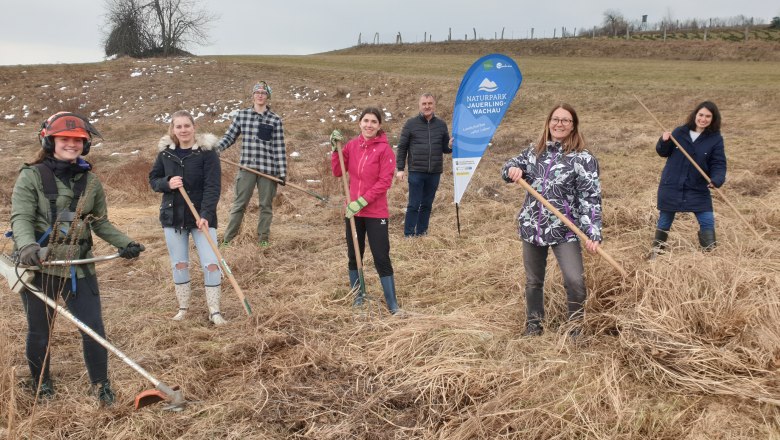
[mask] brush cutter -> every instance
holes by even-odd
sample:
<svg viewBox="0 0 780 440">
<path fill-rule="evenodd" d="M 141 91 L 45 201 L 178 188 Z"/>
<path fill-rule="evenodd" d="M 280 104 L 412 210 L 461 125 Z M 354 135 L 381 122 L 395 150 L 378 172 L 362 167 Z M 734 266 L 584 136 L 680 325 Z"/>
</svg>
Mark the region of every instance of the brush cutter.
<svg viewBox="0 0 780 440">
<path fill-rule="evenodd" d="M 15 264 L 9 256 L 2 254 L 0 258 L 0 271 L 6 278 L 11 289 L 16 292 L 20 292 L 25 289 L 37 297 L 58 314 L 62 315 L 106 349 L 113 353 L 125 363 L 152 383 L 156 389 L 143 391 L 135 399 L 135 409 L 161 401 L 167 401 L 168 405 L 163 409 L 175 411 L 181 411 L 187 403 L 184 398 L 178 386 L 170 387 L 157 379 L 75 316 L 43 292 L 33 287 L 30 283 L 34 277 L 33 268 Z M 78 260 L 58 260 L 41 263 L 44 266 L 51 266 L 85 264 L 117 258 L 120 254 L 115 254 L 107 256 Z"/>
<path fill-rule="evenodd" d="M 517 181 L 526 191 L 540 202 L 569 228 L 574 233 L 585 243 L 590 238 L 583 232 L 572 222 L 539 193 L 529 185 L 526 181 L 521 178 Z M 610 255 L 599 246 L 597 249 L 598 254 L 602 256 L 605 260 L 620 272 L 623 277 L 627 277 L 628 275 L 621 265 L 614 260 Z"/>
<path fill-rule="evenodd" d="M 220 157 L 220 160 L 224 162 L 238 167 L 239 168 L 257 175 L 277 183 L 282 183 L 282 180 L 276 177 L 269 175 L 231 161 L 224 158 Z M 303 192 L 325 203 L 329 203 L 327 197 L 320 195 L 315 192 L 294 184 L 289 182 L 285 182 L 285 186 L 293 188 Z"/>
<path fill-rule="evenodd" d="M 239 286 L 226 262 L 220 252 L 217 245 L 212 238 L 208 230 L 202 230 L 210 246 L 217 257 L 224 272 L 228 277 L 231 284 L 238 295 L 247 315 L 251 315 L 252 313 L 250 305 L 243 292 Z M 183 186 L 178 188 L 189 207 L 197 223 L 201 218 L 190 198 Z"/>
<path fill-rule="evenodd" d="M 365 301 L 366 291 L 362 259 L 362 255 L 360 255 L 356 224 L 355 223 L 354 217 L 350 217 L 349 222 L 351 230 L 354 251 L 356 256 L 356 260 L 358 272 L 359 291 L 358 294 L 361 299 Z M 335 145 L 339 160 L 340 165 L 342 172 L 342 179 L 347 205 L 350 201 L 349 182 L 347 176 L 347 172 L 343 156 L 341 142 L 342 141 L 335 141 Z M 350 286 L 351 290 L 355 286 Z"/>
</svg>

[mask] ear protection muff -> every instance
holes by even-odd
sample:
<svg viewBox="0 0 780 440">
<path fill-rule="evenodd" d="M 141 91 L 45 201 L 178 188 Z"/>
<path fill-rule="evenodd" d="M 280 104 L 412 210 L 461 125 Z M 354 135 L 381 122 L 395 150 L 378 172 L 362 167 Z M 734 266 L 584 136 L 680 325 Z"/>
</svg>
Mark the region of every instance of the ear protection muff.
<svg viewBox="0 0 780 440">
<path fill-rule="evenodd" d="M 93 134 L 103 138 L 100 134 L 89 122 L 86 118 L 71 112 L 59 112 L 49 118 L 41 124 L 41 128 L 38 135 L 42 148 L 46 153 L 53 154 L 55 147 L 53 137 L 56 135 L 62 135 L 67 136 L 72 134 L 82 138 L 82 132 L 87 134 L 88 138 L 83 138 L 83 148 L 82 155 L 87 155 L 91 146 L 92 138 Z"/>
</svg>

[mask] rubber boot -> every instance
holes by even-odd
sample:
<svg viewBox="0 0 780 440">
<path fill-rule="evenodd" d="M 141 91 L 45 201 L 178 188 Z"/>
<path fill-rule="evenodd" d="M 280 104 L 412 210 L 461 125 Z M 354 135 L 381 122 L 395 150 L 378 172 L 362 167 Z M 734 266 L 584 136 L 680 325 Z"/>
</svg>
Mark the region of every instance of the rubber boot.
<svg viewBox="0 0 780 440">
<path fill-rule="evenodd" d="M 699 243 L 705 253 L 714 250 L 717 244 L 714 230 L 704 230 L 698 232 Z"/>
<path fill-rule="evenodd" d="M 668 231 L 664 231 L 656 228 L 654 239 L 652 243 L 652 247 L 649 255 L 648 256 L 648 260 L 652 260 L 665 251 L 667 247 Z"/>
<path fill-rule="evenodd" d="M 394 315 L 398 314 L 401 310 L 398 305 L 397 301 L 396 294 L 394 279 L 394 275 L 388 275 L 390 276 L 381 277 L 380 282 L 382 286 L 385 299 L 389 312 Z"/>
<path fill-rule="evenodd" d="M 526 326 L 523 336 L 540 336 L 543 332 L 542 322 L 544 318 L 544 301 L 543 288 L 535 287 L 527 287 L 525 292 L 527 309 Z"/>
<path fill-rule="evenodd" d="M 350 291 L 353 291 L 357 289 L 357 293 L 355 297 L 353 302 L 353 306 L 361 306 L 365 303 L 364 292 L 360 292 L 359 279 L 359 270 L 349 270 Z"/>
<path fill-rule="evenodd" d="M 188 309 L 191 296 L 190 282 L 181 284 L 175 284 L 175 293 L 179 306 L 178 312 L 172 319 L 176 321 L 183 320 L 186 314 Z"/>
<path fill-rule="evenodd" d="M 226 324 L 227 322 L 221 314 L 220 309 L 221 290 L 221 286 L 206 286 L 205 289 L 206 300 L 209 311 L 209 319 L 214 325 L 219 326 Z"/>
</svg>

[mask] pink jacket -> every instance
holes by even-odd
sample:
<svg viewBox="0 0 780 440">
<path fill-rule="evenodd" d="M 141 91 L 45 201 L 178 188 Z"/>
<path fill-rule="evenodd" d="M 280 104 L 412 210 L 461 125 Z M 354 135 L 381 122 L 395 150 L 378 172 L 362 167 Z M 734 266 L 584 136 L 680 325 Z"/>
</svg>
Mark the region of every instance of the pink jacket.
<svg viewBox="0 0 780 440">
<path fill-rule="evenodd" d="M 391 186 L 395 170 L 395 155 L 387 140 L 386 134 L 382 132 L 374 138 L 367 140 L 360 135 L 350 140 L 343 149 L 344 160 L 350 179 L 350 201 L 355 200 L 361 196 L 368 202 L 367 206 L 357 213 L 356 216 L 371 218 L 389 218 L 387 198 L 387 192 Z M 333 175 L 339 178 L 342 174 L 338 155 L 335 151 L 332 155 L 332 167 Z"/>
</svg>

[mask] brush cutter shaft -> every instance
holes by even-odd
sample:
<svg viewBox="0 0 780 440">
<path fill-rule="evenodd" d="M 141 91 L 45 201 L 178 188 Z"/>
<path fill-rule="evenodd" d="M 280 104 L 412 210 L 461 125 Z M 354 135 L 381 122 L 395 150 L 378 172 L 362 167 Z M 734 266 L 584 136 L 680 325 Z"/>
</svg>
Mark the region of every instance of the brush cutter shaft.
<svg viewBox="0 0 780 440">
<path fill-rule="evenodd" d="M 349 219 L 353 244 L 359 276 L 360 295 L 365 296 L 366 291 L 363 271 L 362 256 L 360 252 L 356 226 L 354 216 L 350 216 Z M 347 205 L 350 201 L 349 182 L 347 176 L 347 171 L 344 160 L 342 151 L 341 142 L 337 141 L 335 144 L 338 157 L 342 173 L 342 181 L 344 188 Z"/>
<path fill-rule="evenodd" d="M 281 183 L 283 181 L 281 179 L 265 174 L 250 168 L 231 161 L 220 157 L 220 160 L 224 162 L 238 167 L 242 169 L 277 183 Z M 290 182 L 285 182 L 285 186 L 291 187 L 301 191 L 324 202 L 328 202 L 327 198 L 307 189 L 297 185 Z"/>
<path fill-rule="evenodd" d="M 60 260 L 46 261 L 41 264 L 44 266 L 57 266 L 74 265 L 87 264 L 111 260 L 120 257 L 119 253 L 109 255 L 105 256 L 82 259 L 76 260 Z"/>
<path fill-rule="evenodd" d="M 212 238 L 207 229 L 202 231 L 206 238 L 210 246 L 217 257 L 224 271 L 237 294 L 244 308 L 247 315 L 251 315 L 251 307 L 243 292 L 239 286 L 226 262 L 220 252 L 217 245 Z M 197 223 L 201 218 L 194 206 L 186 191 L 183 187 L 178 187 L 179 190 L 190 209 Z"/>
<path fill-rule="evenodd" d="M 128 365 L 152 383 L 156 388 L 161 389 L 160 386 L 170 389 L 167 385 L 163 384 L 135 362 L 85 324 L 72 314 L 65 308 L 56 303 L 52 298 L 50 298 L 41 291 L 28 287 L 27 290 L 46 303 L 49 307 L 65 317 L 102 346 L 113 353 Z"/>
<path fill-rule="evenodd" d="M 754 228 L 741 214 L 737 209 L 723 193 L 721 190 L 713 185 L 712 187 L 715 191 L 747 226 L 760 241 L 762 239 L 761 235 Z M 678 149 L 689 161 L 707 182 L 711 184 L 712 182 L 710 178 L 706 173 L 687 152 L 671 134 L 670 138 Z M 664 126 L 636 95 L 632 95 L 639 103 L 650 115 L 664 132 L 668 131 Z"/>
<path fill-rule="evenodd" d="M 516 182 L 519 184 L 558 218 L 585 243 L 585 242 L 591 239 L 572 222 L 523 179 L 520 179 Z M 625 277 L 628 276 L 627 272 L 608 254 L 599 246 L 596 251 Z"/>
</svg>

